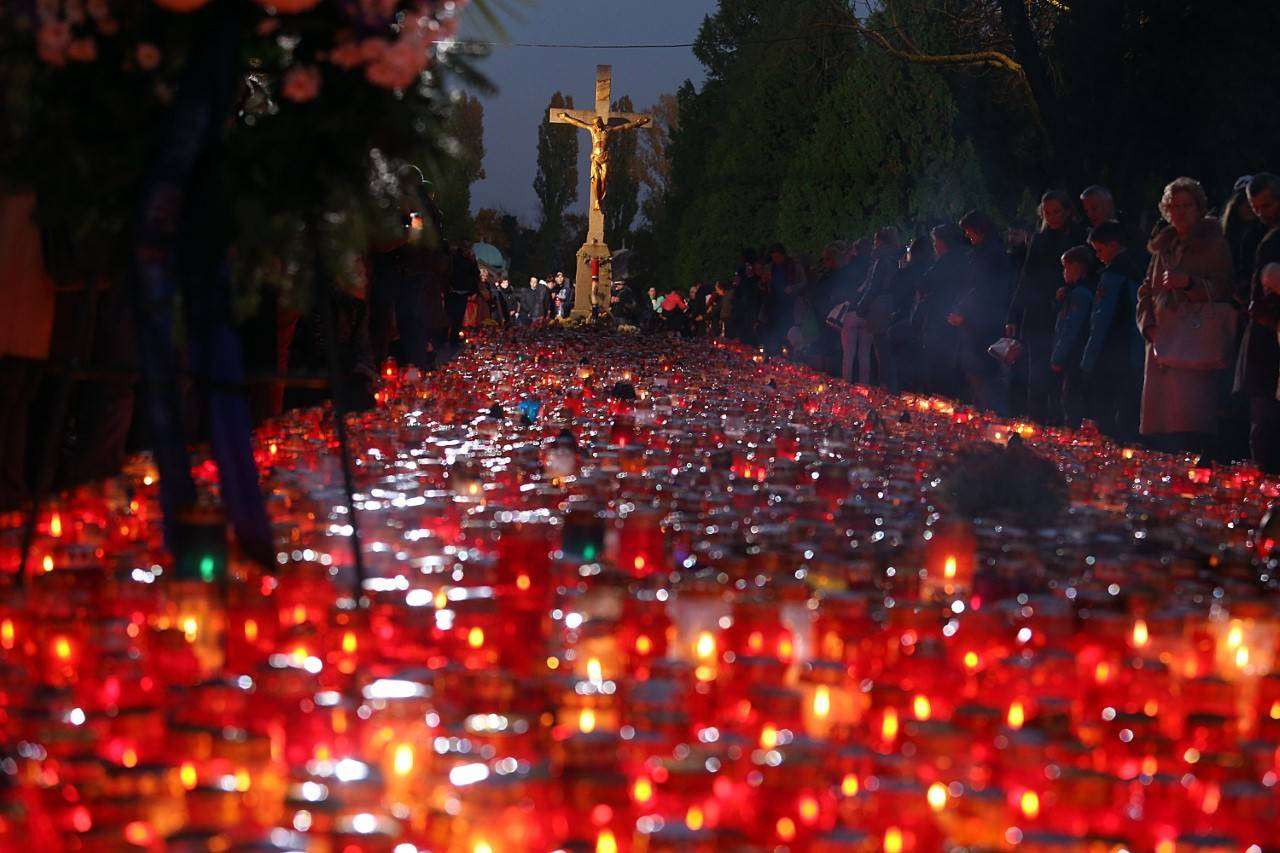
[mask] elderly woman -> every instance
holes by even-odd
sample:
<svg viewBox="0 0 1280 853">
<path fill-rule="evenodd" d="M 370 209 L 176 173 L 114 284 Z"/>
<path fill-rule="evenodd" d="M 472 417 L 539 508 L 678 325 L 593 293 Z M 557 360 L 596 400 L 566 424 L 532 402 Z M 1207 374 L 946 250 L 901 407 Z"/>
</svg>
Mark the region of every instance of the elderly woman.
<svg viewBox="0 0 1280 853">
<path fill-rule="evenodd" d="M 1152 238 L 1148 247 L 1152 255 L 1145 279 L 1138 292 L 1137 324 L 1147 342 L 1140 432 L 1153 447 L 1171 452 L 1201 450 L 1207 437 L 1217 432 L 1219 371 L 1215 369 L 1190 369 L 1162 364 L 1157 355 L 1162 323 L 1198 303 L 1227 301 L 1232 297 L 1233 267 L 1231 250 L 1216 219 L 1207 218 L 1208 202 L 1199 182 L 1183 176 L 1166 186 L 1158 209 L 1169 224 Z M 1201 327 L 1202 334 L 1218 334 L 1210 323 Z M 1184 333 L 1192 326 L 1182 323 L 1178 328 Z"/>
</svg>

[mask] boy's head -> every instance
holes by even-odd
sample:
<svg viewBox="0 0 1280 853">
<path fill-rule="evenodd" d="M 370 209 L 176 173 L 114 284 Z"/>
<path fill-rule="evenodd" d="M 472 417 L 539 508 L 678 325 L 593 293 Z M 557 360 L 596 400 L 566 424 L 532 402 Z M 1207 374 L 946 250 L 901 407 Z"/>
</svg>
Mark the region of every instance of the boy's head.
<svg viewBox="0 0 1280 853">
<path fill-rule="evenodd" d="M 1062 255 L 1061 260 L 1063 268 L 1063 279 L 1068 284 L 1074 284 L 1087 276 L 1091 270 L 1094 262 L 1094 251 L 1087 246 L 1080 245 L 1070 249 Z"/>
<path fill-rule="evenodd" d="M 1126 236 L 1122 226 L 1116 220 L 1108 220 L 1097 225 L 1090 230 L 1087 238 L 1089 245 L 1103 264 L 1110 264 L 1125 248 L 1124 241 Z"/>
</svg>

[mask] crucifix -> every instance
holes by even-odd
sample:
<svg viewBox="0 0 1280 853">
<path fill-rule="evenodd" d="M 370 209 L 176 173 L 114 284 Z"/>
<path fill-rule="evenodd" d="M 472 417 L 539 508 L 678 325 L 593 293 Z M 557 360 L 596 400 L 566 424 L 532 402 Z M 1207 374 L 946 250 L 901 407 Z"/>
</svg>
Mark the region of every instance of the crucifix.
<svg viewBox="0 0 1280 853">
<path fill-rule="evenodd" d="M 611 65 L 597 65 L 595 110 L 549 109 L 550 123 L 568 124 L 591 133 L 592 147 L 590 160 L 591 178 L 587 241 L 579 252 L 574 315 L 590 314 L 593 305 L 608 312 L 608 282 L 603 282 L 604 294 L 600 294 L 599 282 L 588 284 L 593 274 L 611 255 L 605 243 L 603 203 L 607 193 L 609 160 L 608 139 L 613 134 L 642 127 L 650 123 L 651 115 L 613 112 L 611 108 Z"/>
</svg>

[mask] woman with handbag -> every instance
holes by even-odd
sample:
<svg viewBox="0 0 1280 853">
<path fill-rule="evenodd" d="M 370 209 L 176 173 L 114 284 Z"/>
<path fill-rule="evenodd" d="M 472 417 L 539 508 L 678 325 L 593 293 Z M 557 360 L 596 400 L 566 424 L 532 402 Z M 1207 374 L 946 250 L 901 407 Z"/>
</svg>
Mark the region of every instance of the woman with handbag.
<svg viewBox="0 0 1280 853">
<path fill-rule="evenodd" d="M 1183 177 L 1166 186 L 1158 209 L 1169 224 L 1154 236 L 1148 246 L 1152 256 L 1145 279 L 1138 292 L 1137 324 L 1147 342 L 1140 433 L 1152 447 L 1169 452 L 1198 451 L 1217 429 L 1219 372 L 1232 363 L 1237 313 L 1232 303 L 1233 267 L 1231 250 L 1216 219 L 1207 218 L 1208 200 L 1198 181 Z"/>
</svg>

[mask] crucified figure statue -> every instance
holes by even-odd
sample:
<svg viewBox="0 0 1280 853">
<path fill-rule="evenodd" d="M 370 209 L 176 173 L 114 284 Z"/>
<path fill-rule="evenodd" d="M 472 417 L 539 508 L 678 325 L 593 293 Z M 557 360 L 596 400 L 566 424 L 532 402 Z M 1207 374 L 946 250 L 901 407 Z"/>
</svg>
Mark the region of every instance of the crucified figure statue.
<svg viewBox="0 0 1280 853">
<path fill-rule="evenodd" d="M 597 211 L 603 212 L 603 201 L 607 191 L 608 156 L 607 141 L 609 136 L 614 133 L 638 128 L 647 125 L 652 120 L 646 115 L 632 121 L 609 125 L 599 114 L 591 121 L 586 121 L 566 111 L 561 111 L 558 115 L 559 120 L 588 131 L 592 139 L 592 149 L 590 158 L 592 181 L 592 204 Z"/>
</svg>

